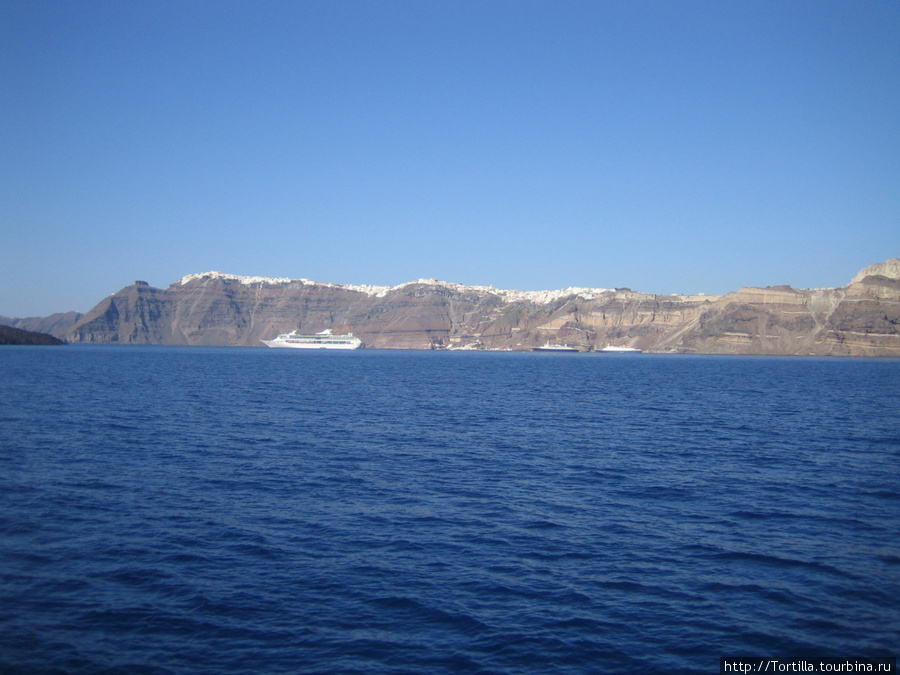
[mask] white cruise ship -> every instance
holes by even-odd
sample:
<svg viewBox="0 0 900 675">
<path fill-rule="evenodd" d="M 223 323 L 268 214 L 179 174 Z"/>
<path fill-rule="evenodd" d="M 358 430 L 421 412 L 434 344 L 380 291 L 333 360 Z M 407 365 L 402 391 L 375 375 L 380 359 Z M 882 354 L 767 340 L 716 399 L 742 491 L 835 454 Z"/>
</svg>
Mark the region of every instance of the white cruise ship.
<svg viewBox="0 0 900 675">
<path fill-rule="evenodd" d="M 545 345 L 538 347 L 534 347 L 532 351 L 545 352 L 555 352 L 574 353 L 578 353 L 578 349 L 567 345 L 558 343 L 552 344 L 548 341 Z"/>
<path fill-rule="evenodd" d="M 642 350 L 637 348 L 624 346 L 618 346 L 608 345 L 598 351 L 600 352 L 613 353 L 641 353 Z"/>
<path fill-rule="evenodd" d="M 334 335 L 331 329 L 327 329 L 321 332 L 310 335 L 305 335 L 294 332 L 282 334 L 272 340 L 260 340 L 269 347 L 276 348 L 347 350 L 357 349 L 363 346 L 361 340 L 352 334 Z"/>
</svg>

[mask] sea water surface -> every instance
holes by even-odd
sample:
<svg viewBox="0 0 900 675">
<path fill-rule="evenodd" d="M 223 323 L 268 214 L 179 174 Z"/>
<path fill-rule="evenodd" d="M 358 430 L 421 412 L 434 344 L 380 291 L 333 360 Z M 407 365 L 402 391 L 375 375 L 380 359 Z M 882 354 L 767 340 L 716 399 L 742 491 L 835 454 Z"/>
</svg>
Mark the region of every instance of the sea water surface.
<svg viewBox="0 0 900 675">
<path fill-rule="evenodd" d="M 322 352 L 265 349 L 65 346 L 0 348 L 0 673 L 716 673 L 720 656 L 896 656 L 900 616 L 900 360 L 628 355 L 372 351 Z"/>
</svg>

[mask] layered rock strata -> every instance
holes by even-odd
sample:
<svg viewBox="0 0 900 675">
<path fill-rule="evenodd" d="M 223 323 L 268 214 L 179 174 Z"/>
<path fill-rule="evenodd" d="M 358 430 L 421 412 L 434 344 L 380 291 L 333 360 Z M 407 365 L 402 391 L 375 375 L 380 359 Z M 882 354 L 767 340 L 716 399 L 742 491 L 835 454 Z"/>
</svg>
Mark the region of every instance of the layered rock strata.
<svg viewBox="0 0 900 675">
<path fill-rule="evenodd" d="M 785 286 L 746 288 L 721 296 L 652 295 L 628 290 L 574 288 L 561 291 L 523 292 L 462 285 L 428 279 L 390 287 L 325 284 L 303 279 L 275 279 L 211 273 L 190 275 L 161 290 L 139 281 L 102 301 L 73 326 L 67 336 L 70 342 L 187 345 L 261 345 L 260 341 L 294 329 L 310 333 L 330 328 L 336 333 L 354 333 L 370 347 L 411 349 L 470 348 L 524 350 L 550 341 L 563 342 L 588 352 L 610 344 L 634 346 L 648 352 L 687 353 L 900 356 L 900 265 L 896 260 L 867 268 L 844 288 L 800 290 Z"/>
</svg>

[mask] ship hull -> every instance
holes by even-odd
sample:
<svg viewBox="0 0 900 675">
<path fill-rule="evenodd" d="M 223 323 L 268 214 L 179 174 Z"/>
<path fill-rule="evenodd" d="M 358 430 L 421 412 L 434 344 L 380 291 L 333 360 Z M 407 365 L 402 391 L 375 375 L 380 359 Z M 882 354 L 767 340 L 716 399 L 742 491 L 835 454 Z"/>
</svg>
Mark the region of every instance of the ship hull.
<svg viewBox="0 0 900 675">
<path fill-rule="evenodd" d="M 359 339 L 351 334 L 334 335 L 330 328 L 318 333 L 304 335 L 296 331 L 282 334 L 273 340 L 261 340 L 267 347 L 274 348 L 305 349 L 346 350 L 353 350 L 361 348 L 363 344 Z"/>
<path fill-rule="evenodd" d="M 272 340 L 268 341 L 261 341 L 267 346 L 271 348 L 308 349 L 341 350 L 353 350 L 358 349 L 363 345 L 360 343 L 328 344 L 306 343 L 302 343 L 286 341 Z"/>
</svg>

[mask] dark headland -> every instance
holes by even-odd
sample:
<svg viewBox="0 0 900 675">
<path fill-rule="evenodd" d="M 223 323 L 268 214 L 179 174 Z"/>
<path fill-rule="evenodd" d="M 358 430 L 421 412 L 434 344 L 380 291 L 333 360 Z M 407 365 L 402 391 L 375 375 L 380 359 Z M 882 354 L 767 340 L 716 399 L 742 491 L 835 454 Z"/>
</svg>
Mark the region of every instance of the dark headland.
<svg viewBox="0 0 900 675">
<path fill-rule="evenodd" d="M 4 325 L 0 325 L 0 345 L 62 345 L 67 343 L 49 334 L 29 331 L 24 330 Z"/>
</svg>

